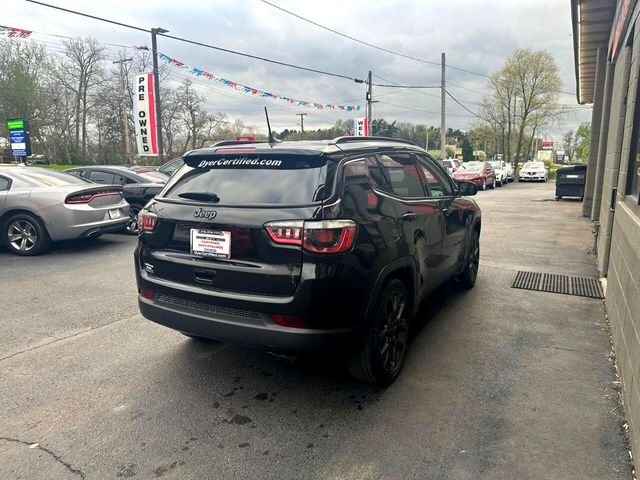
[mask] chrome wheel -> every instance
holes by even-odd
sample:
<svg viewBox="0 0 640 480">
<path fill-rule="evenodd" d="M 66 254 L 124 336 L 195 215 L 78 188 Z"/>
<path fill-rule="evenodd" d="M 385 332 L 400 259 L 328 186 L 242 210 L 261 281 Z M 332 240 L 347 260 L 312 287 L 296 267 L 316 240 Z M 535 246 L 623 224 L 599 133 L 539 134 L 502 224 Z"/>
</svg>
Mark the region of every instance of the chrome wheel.
<svg viewBox="0 0 640 480">
<path fill-rule="evenodd" d="M 405 297 L 401 291 L 395 291 L 386 301 L 383 309 L 380 329 L 378 333 L 378 349 L 384 370 L 389 374 L 393 374 L 399 369 L 406 350 L 408 338 L 408 322 L 406 316 L 406 301 Z"/>
<path fill-rule="evenodd" d="M 23 219 L 17 219 L 10 223 L 7 230 L 7 237 L 8 241 L 14 249 L 23 252 L 29 252 L 36 247 L 38 240 L 38 233 L 35 225 L 28 221 Z"/>
</svg>

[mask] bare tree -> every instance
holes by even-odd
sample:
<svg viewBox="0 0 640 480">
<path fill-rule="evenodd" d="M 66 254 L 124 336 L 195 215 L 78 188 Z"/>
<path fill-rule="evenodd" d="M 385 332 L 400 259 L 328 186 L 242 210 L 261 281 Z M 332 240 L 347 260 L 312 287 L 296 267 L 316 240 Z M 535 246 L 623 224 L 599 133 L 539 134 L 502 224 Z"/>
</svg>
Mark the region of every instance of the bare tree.
<svg viewBox="0 0 640 480">
<path fill-rule="evenodd" d="M 75 96 L 74 117 L 74 126 L 75 130 L 74 143 L 76 149 L 85 158 L 87 151 L 87 115 L 89 107 L 90 90 L 104 81 L 104 61 L 106 57 L 104 48 L 97 40 L 90 38 L 76 38 L 65 42 L 65 50 L 58 59 L 55 71 L 56 78 L 64 87 L 73 92 Z"/>
</svg>

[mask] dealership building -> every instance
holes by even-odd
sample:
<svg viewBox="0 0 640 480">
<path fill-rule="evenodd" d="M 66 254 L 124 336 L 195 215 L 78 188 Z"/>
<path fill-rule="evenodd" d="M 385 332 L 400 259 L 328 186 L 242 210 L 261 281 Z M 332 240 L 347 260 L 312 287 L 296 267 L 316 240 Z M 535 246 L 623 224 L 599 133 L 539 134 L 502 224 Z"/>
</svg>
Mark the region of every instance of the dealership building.
<svg viewBox="0 0 640 480">
<path fill-rule="evenodd" d="M 591 140 L 583 209 L 583 214 L 594 222 L 595 244 L 599 272 L 606 280 L 606 307 L 611 326 L 617 361 L 622 376 L 625 411 L 628 421 L 633 453 L 637 463 L 640 458 L 640 204 L 639 200 L 640 174 L 640 0 L 571 0 L 577 100 L 581 104 L 593 104 Z"/>
</svg>

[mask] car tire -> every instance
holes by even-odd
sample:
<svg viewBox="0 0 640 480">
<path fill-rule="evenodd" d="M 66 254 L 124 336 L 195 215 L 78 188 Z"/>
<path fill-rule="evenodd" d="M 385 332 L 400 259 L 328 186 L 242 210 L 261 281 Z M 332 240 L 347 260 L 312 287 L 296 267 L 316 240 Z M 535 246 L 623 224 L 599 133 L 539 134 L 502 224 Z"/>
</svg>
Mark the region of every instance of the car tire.
<svg viewBox="0 0 640 480">
<path fill-rule="evenodd" d="M 129 221 L 125 227 L 125 232 L 130 235 L 138 235 L 138 229 L 137 218 L 140 211 L 143 207 L 135 204 L 131 204 L 129 212 Z"/>
<path fill-rule="evenodd" d="M 490 188 L 493 189 L 497 188 L 496 187 L 496 181 L 495 176 L 492 183 L 492 184 Z"/>
<path fill-rule="evenodd" d="M 3 242 L 12 253 L 22 256 L 32 256 L 41 254 L 48 249 L 51 243 L 51 239 L 44 225 L 38 218 L 33 215 L 25 213 L 21 213 L 9 217 L 4 224 L 3 229 Z"/>
<path fill-rule="evenodd" d="M 562 196 L 557 196 L 556 195 L 555 200 L 558 201 L 563 198 L 562 197 Z"/>
<path fill-rule="evenodd" d="M 498 181 L 496 185 L 499 187 L 502 187 L 503 185 L 503 181 L 501 180 L 499 181 Z"/>
<path fill-rule="evenodd" d="M 482 191 L 485 191 L 487 189 L 486 178 L 483 178 L 483 182 L 481 188 Z"/>
<path fill-rule="evenodd" d="M 453 278 L 454 282 L 460 287 L 464 289 L 470 289 L 474 287 L 477 277 L 479 265 L 480 247 L 479 236 L 478 232 L 474 229 L 471 235 L 469 250 L 466 261 L 465 267 L 462 273 L 454 277 Z"/>
<path fill-rule="evenodd" d="M 409 340 L 409 323 L 411 311 L 407 290 L 403 282 L 398 279 L 392 279 L 382 288 L 376 307 L 370 330 L 364 343 L 361 348 L 347 359 L 347 366 L 351 375 L 356 379 L 381 386 L 390 385 L 398 376 L 402 368 Z"/>
</svg>

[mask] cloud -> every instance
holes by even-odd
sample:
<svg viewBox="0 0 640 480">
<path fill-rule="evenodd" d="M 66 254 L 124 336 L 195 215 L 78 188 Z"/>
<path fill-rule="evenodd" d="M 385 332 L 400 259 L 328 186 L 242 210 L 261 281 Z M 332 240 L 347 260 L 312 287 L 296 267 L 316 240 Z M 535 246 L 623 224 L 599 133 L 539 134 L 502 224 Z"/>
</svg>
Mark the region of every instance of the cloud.
<svg viewBox="0 0 640 480">
<path fill-rule="evenodd" d="M 500 0 L 429 2 L 422 0 L 400 0 L 393 2 L 365 0 L 309 2 L 273 0 L 276 4 L 327 26 L 374 44 L 438 62 L 442 51 L 447 52 L 447 64 L 488 75 L 498 69 L 515 48 L 547 49 L 556 57 L 565 91 L 572 92 L 575 88 L 569 4 L 564 0 Z M 258 0 L 202 2 L 197 0 L 112 1 L 96 3 L 79 0 L 48 0 L 55 4 L 147 28 L 161 26 L 170 30 L 171 34 L 308 67 L 364 78 L 371 69 L 376 76 L 404 84 L 438 84 L 440 67 L 394 56 L 356 43 L 299 20 Z M 247 85 L 288 96 L 326 104 L 360 98 L 358 103 L 364 105 L 365 87 L 361 84 L 261 62 L 160 37 L 158 49 L 185 62 Z M 143 33 L 21 2 L 20 7 L 5 11 L 3 23 L 40 32 L 74 36 L 92 35 L 100 41 L 125 45 L 150 44 L 149 36 Z M 296 128 L 296 109 L 283 102 L 261 100 L 197 80 L 197 89 L 207 97 L 210 108 L 243 119 L 247 124 L 262 125 L 262 106 L 269 105 L 274 128 Z M 373 107 L 375 117 L 439 125 L 439 90 L 391 90 L 374 86 L 374 97 L 381 101 Z M 473 111 L 487 85 L 484 77 L 448 69 L 447 75 L 451 91 Z M 349 118 L 351 114 L 308 109 L 304 127 L 311 129 L 332 124 L 336 118 Z M 465 128 L 473 118 L 455 103 L 448 101 L 448 127 Z M 550 126 L 548 135 L 557 135 L 590 117 L 587 111 Z M 575 96 L 562 95 L 561 102 L 575 105 Z M 174 71 L 171 77 L 175 82 L 186 76 L 184 72 Z M 38 34 L 37 38 L 51 41 L 52 37 Z"/>
</svg>

